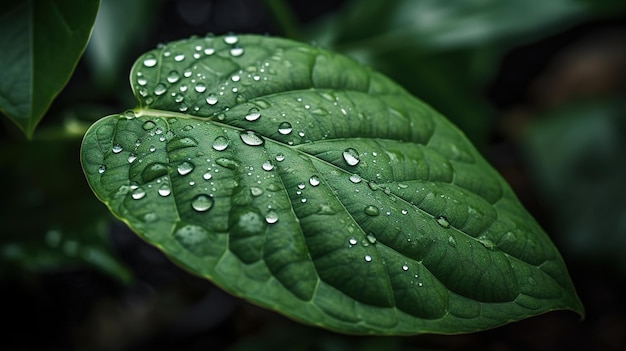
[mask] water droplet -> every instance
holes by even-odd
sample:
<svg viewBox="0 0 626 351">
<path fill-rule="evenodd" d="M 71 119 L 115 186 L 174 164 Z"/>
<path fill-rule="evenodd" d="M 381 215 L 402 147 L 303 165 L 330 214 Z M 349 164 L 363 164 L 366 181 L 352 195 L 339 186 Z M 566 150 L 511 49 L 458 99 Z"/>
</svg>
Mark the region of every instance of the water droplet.
<svg viewBox="0 0 626 351">
<path fill-rule="evenodd" d="M 449 245 L 453 247 L 456 247 L 457 245 L 456 240 L 451 236 L 449 236 L 448 241 Z"/>
<path fill-rule="evenodd" d="M 215 105 L 218 101 L 218 98 L 216 94 L 214 93 L 212 93 L 208 95 L 206 99 L 207 104 L 211 105 Z"/>
<path fill-rule="evenodd" d="M 278 127 L 278 132 L 283 135 L 287 135 L 291 133 L 293 129 L 291 124 L 290 123 L 285 121 L 285 122 L 280 123 Z"/>
<path fill-rule="evenodd" d="M 100 165 L 98 168 L 98 173 L 102 174 L 103 173 L 106 171 L 106 166 L 104 165 Z"/>
<path fill-rule="evenodd" d="M 205 48 L 204 50 L 204 54 L 208 56 L 213 55 L 215 53 L 215 49 L 213 48 Z"/>
<path fill-rule="evenodd" d="M 236 46 L 232 48 L 231 47 L 230 52 L 231 56 L 236 57 L 243 55 L 244 51 L 243 48 Z"/>
<path fill-rule="evenodd" d="M 275 211 L 271 210 L 270 210 L 265 217 L 266 222 L 269 224 L 273 224 L 277 222 L 278 220 L 278 215 Z"/>
<path fill-rule="evenodd" d="M 137 155 L 133 153 L 131 153 L 128 157 L 128 161 L 129 163 L 133 163 L 137 158 Z"/>
<path fill-rule="evenodd" d="M 178 62 L 182 62 L 185 58 L 185 55 L 183 53 L 179 53 L 174 56 L 174 60 Z"/>
<path fill-rule="evenodd" d="M 402 266 L 402 270 L 404 271 L 408 271 L 409 268 L 408 265 L 407 266 L 406 264 Z"/>
<path fill-rule="evenodd" d="M 269 159 L 262 164 L 262 169 L 266 171 L 271 171 L 274 167 L 274 166 Z"/>
<path fill-rule="evenodd" d="M 236 35 L 232 34 L 227 34 L 223 39 L 226 44 L 232 45 L 238 43 L 239 39 Z"/>
<path fill-rule="evenodd" d="M 149 130 L 153 129 L 156 125 L 153 121 L 147 121 L 145 122 L 144 122 L 142 127 L 143 127 L 144 130 Z"/>
<path fill-rule="evenodd" d="M 264 144 L 264 142 L 263 138 L 252 131 L 244 131 L 240 133 L 240 137 L 243 142 L 247 145 L 252 146 L 260 146 Z"/>
<path fill-rule="evenodd" d="M 231 78 L 232 81 L 235 82 L 239 82 L 241 78 L 240 77 L 239 75 L 233 75 Z"/>
<path fill-rule="evenodd" d="M 141 86 L 145 86 L 147 83 L 148 82 L 146 78 L 142 77 L 138 77 L 140 78 L 137 78 L 137 84 L 139 84 Z M 144 96 L 146 95 L 141 94 Z"/>
<path fill-rule="evenodd" d="M 141 175 L 143 180 L 145 184 L 146 183 L 153 181 L 158 178 L 159 178 L 168 174 L 168 168 L 166 164 L 156 162 L 150 164 L 144 168 Z"/>
<path fill-rule="evenodd" d="M 228 146 L 229 145 L 229 141 L 226 137 L 222 136 L 219 136 L 215 138 L 215 139 L 212 146 L 216 151 L 221 151 L 225 150 Z"/>
<path fill-rule="evenodd" d="M 174 70 L 170 72 L 167 77 L 167 81 L 170 83 L 175 83 L 179 80 L 180 76 L 180 75 L 176 70 L 175 72 Z"/>
<path fill-rule="evenodd" d="M 168 196 L 171 194 L 171 190 L 169 184 L 163 184 L 159 187 L 158 192 L 158 194 L 163 197 Z"/>
<path fill-rule="evenodd" d="M 436 218 L 437 223 L 442 227 L 445 228 L 449 228 L 450 226 L 450 225 L 446 217 L 441 215 Z"/>
<path fill-rule="evenodd" d="M 206 91 L 206 85 L 203 83 L 197 83 L 194 88 L 195 91 L 199 93 L 204 93 L 202 92 Z"/>
<path fill-rule="evenodd" d="M 365 214 L 369 215 L 370 216 L 378 216 L 379 214 L 379 209 L 375 206 L 371 205 L 367 205 L 364 210 Z"/>
<path fill-rule="evenodd" d="M 369 233 L 366 237 L 366 239 L 370 242 L 368 243 L 375 244 L 377 240 L 376 239 L 374 235 L 370 234 Z"/>
<path fill-rule="evenodd" d="M 349 179 L 352 183 L 360 183 L 362 180 L 362 178 L 357 174 L 352 174 Z"/>
<path fill-rule="evenodd" d="M 401 210 L 401 213 L 404 215 L 408 214 L 408 211 L 406 209 L 402 209 L 404 210 Z"/>
<path fill-rule="evenodd" d="M 276 161 L 281 162 L 282 162 L 285 158 L 284 154 L 281 153 L 277 153 L 275 157 Z"/>
<path fill-rule="evenodd" d="M 190 173 L 194 168 L 194 165 L 191 163 L 187 161 L 183 161 L 182 163 L 178 165 L 177 170 L 180 175 L 186 175 Z"/>
<path fill-rule="evenodd" d="M 251 195 L 255 197 L 257 197 L 263 194 L 264 190 L 258 187 L 251 187 L 250 190 Z"/>
<path fill-rule="evenodd" d="M 366 262 L 370 262 L 372 261 L 372 257 L 370 255 L 366 255 L 365 254 L 364 259 Z"/>
<path fill-rule="evenodd" d="M 126 110 L 124 113 L 125 118 L 130 119 L 132 119 L 136 118 L 135 112 L 132 110 Z"/>
<path fill-rule="evenodd" d="M 248 121 L 255 121 L 259 119 L 261 115 L 259 109 L 254 107 L 249 109 L 247 116 L 246 114 L 245 119 Z"/>
<path fill-rule="evenodd" d="M 148 54 L 144 59 L 143 63 L 145 67 L 153 67 L 157 64 L 157 60 L 154 55 L 150 54 Z"/>
<path fill-rule="evenodd" d="M 203 179 L 208 180 L 210 180 L 212 178 L 212 174 L 208 172 L 207 172 L 203 174 Z"/>
<path fill-rule="evenodd" d="M 137 187 L 136 190 L 135 188 L 131 194 L 131 197 L 136 200 L 137 200 L 141 199 L 145 197 L 146 193 L 141 187 Z"/>
<path fill-rule="evenodd" d="M 119 144 L 114 144 L 112 148 L 112 152 L 116 154 L 121 153 L 119 152 L 123 151 L 123 149 L 121 145 Z"/>
<path fill-rule="evenodd" d="M 180 137 L 175 137 L 170 140 L 167 144 L 167 150 L 168 152 L 179 149 L 198 146 L 198 142 L 193 138 L 189 137 L 184 137 L 178 136 Z"/>
<path fill-rule="evenodd" d="M 199 212 L 203 212 L 207 211 L 212 208 L 214 204 L 214 200 L 210 196 L 202 194 L 198 195 L 192 200 L 191 205 L 193 209 Z"/>
<path fill-rule="evenodd" d="M 356 245 L 358 242 L 356 238 L 352 237 L 348 239 L 348 241 L 350 245 Z"/>
<path fill-rule="evenodd" d="M 314 187 L 318 186 L 320 183 L 320 178 L 319 180 L 318 176 L 314 175 L 315 176 L 311 176 L 309 180 L 310 185 Z"/>
<path fill-rule="evenodd" d="M 239 165 L 237 162 L 231 159 L 222 157 L 215 160 L 215 163 L 225 168 L 233 170 L 237 168 Z"/>
<path fill-rule="evenodd" d="M 167 91 L 167 87 L 162 83 L 158 83 L 154 90 L 154 94 L 158 96 L 162 95 L 163 94 Z"/>
<path fill-rule="evenodd" d="M 343 157 L 346 163 L 350 166 L 356 166 L 360 161 L 358 152 L 354 149 L 352 148 L 348 148 L 343 151 Z"/>
</svg>

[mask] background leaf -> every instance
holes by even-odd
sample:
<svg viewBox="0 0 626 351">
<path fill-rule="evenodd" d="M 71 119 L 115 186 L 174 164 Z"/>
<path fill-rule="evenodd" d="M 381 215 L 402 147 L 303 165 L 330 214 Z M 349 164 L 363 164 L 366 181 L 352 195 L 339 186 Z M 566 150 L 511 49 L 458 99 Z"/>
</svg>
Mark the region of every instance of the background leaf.
<svg viewBox="0 0 626 351">
<path fill-rule="evenodd" d="M 342 56 L 291 41 L 261 36 L 230 36 L 183 39 L 141 55 L 131 71 L 131 83 L 139 104 L 138 109 L 98 120 L 86 134 L 82 149 L 83 168 L 95 193 L 114 213 L 137 233 L 186 268 L 251 301 L 305 322 L 344 332 L 385 334 L 456 333 L 485 329 L 555 309 L 569 309 L 584 314 L 558 251 L 504 182 L 455 127 L 437 113 L 386 78 Z"/>
<path fill-rule="evenodd" d="M 0 66 L 0 111 L 12 120 L 24 133 L 30 139 L 36 127 L 54 99 L 69 79 L 87 43 L 95 19 L 99 4 L 99 0 L 32 0 L 20 1 L 4 1 L 0 6 Z"/>
</svg>

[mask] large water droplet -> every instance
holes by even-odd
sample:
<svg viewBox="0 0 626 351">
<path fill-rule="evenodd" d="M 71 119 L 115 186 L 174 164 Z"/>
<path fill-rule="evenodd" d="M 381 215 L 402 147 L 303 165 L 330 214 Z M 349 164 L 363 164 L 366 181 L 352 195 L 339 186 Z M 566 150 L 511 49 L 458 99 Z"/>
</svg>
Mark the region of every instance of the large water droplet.
<svg viewBox="0 0 626 351">
<path fill-rule="evenodd" d="M 277 153 L 275 157 L 276 161 L 281 162 L 282 162 L 285 158 L 284 154 L 281 153 Z"/>
<path fill-rule="evenodd" d="M 232 48 L 231 47 L 230 52 L 231 56 L 235 57 L 239 57 L 239 56 L 243 55 L 244 51 L 244 49 L 240 47 L 236 46 Z"/>
<path fill-rule="evenodd" d="M 263 189 L 262 189 L 258 187 L 251 187 L 250 190 L 251 195 L 255 197 L 257 197 L 263 194 L 264 193 Z"/>
<path fill-rule="evenodd" d="M 145 67 L 153 67 L 157 64 L 157 60 L 154 55 L 150 54 L 148 54 L 144 59 L 143 63 Z"/>
<path fill-rule="evenodd" d="M 167 87 L 162 83 L 158 83 L 160 84 L 157 84 L 154 90 L 154 94 L 158 96 L 162 95 L 163 94 L 167 91 Z"/>
<path fill-rule="evenodd" d="M 225 35 L 223 39 L 225 43 L 231 45 L 236 44 L 239 40 L 239 39 L 236 35 L 232 34 Z"/>
<path fill-rule="evenodd" d="M 364 210 L 365 214 L 369 215 L 370 216 L 378 216 L 379 214 L 379 209 L 375 206 L 371 205 L 367 205 Z"/>
<path fill-rule="evenodd" d="M 246 120 L 249 121 L 255 121 L 260 118 L 261 115 L 259 109 L 254 107 L 249 110 L 247 115 L 245 117 Z"/>
<path fill-rule="evenodd" d="M 207 89 L 205 84 L 203 83 L 197 83 L 194 88 L 196 92 L 201 93 L 203 93 Z"/>
<path fill-rule="evenodd" d="M 450 226 L 450 225 L 446 217 L 444 216 L 438 216 L 436 219 L 437 223 L 442 227 L 445 228 L 449 228 Z"/>
<path fill-rule="evenodd" d="M 278 220 L 278 215 L 275 211 L 271 210 L 266 214 L 265 219 L 268 224 L 273 224 L 277 222 Z"/>
<path fill-rule="evenodd" d="M 366 255 L 365 254 L 364 259 L 366 262 L 370 262 L 372 261 L 372 257 L 370 255 Z"/>
<path fill-rule="evenodd" d="M 186 175 L 190 173 L 194 168 L 194 165 L 191 163 L 187 161 L 184 161 L 178 165 L 177 170 L 180 175 Z"/>
<path fill-rule="evenodd" d="M 356 238 L 352 237 L 348 239 L 348 241 L 350 245 L 355 245 L 359 242 L 358 241 Z"/>
<path fill-rule="evenodd" d="M 153 121 L 147 121 L 145 122 L 144 122 L 142 127 L 143 127 L 144 130 L 149 130 L 153 129 L 156 125 Z"/>
<path fill-rule="evenodd" d="M 350 166 L 356 166 L 360 161 L 358 152 L 354 149 L 352 148 L 348 148 L 343 151 L 343 157 L 346 163 Z"/>
<path fill-rule="evenodd" d="M 264 144 L 264 139 L 253 131 L 244 131 L 240 133 L 240 137 L 243 142 L 247 145 L 252 146 L 260 146 Z"/>
<path fill-rule="evenodd" d="M 225 168 L 233 170 L 237 168 L 239 165 L 237 162 L 231 159 L 222 157 L 215 160 L 215 163 Z"/>
<path fill-rule="evenodd" d="M 133 153 L 131 153 L 128 157 L 128 161 L 129 163 L 133 163 L 137 158 L 137 155 Z"/>
<path fill-rule="evenodd" d="M 203 212 L 207 211 L 212 208 L 214 204 L 214 200 L 210 196 L 202 194 L 201 195 L 197 195 L 192 201 L 191 205 L 193 209 L 199 212 Z"/>
<path fill-rule="evenodd" d="M 221 151 L 225 150 L 228 146 L 229 145 L 229 141 L 226 137 L 222 136 L 219 136 L 215 138 L 215 139 L 212 146 L 216 151 Z"/>
<path fill-rule="evenodd" d="M 278 132 L 283 135 L 287 135 L 291 133 L 293 129 L 291 124 L 290 123 L 285 121 L 285 122 L 280 123 L 278 127 Z"/>
<path fill-rule="evenodd" d="M 406 264 L 402 266 L 402 270 L 404 271 L 408 271 L 409 268 L 408 265 L 407 266 Z"/>
<path fill-rule="evenodd" d="M 270 160 L 266 160 L 262 165 L 262 169 L 266 171 L 271 171 L 274 167 L 274 166 Z"/>
<path fill-rule="evenodd" d="M 176 70 L 175 72 L 174 70 L 170 72 L 167 77 L 167 81 L 170 83 L 175 83 L 179 80 L 180 76 L 180 75 Z"/>
<path fill-rule="evenodd" d="M 136 200 L 137 200 L 141 199 L 145 197 L 146 193 L 144 189 L 140 187 L 135 188 L 131 194 L 131 197 Z"/>
<path fill-rule="evenodd" d="M 189 137 L 173 137 L 167 144 L 167 150 L 168 152 L 179 149 L 183 148 L 194 147 L 198 146 L 198 142 L 193 138 Z"/>
<path fill-rule="evenodd" d="M 314 175 L 310 177 L 309 182 L 311 186 L 315 187 L 319 185 L 320 183 L 320 179 L 315 175 Z"/>
<path fill-rule="evenodd" d="M 351 182 L 356 184 L 361 182 L 362 180 L 362 178 L 357 174 L 352 174 L 349 179 Z"/>
<path fill-rule="evenodd" d="M 164 183 L 159 187 L 158 192 L 159 195 L 165 197 L 165 196 L 169 196 L 171 193 L 171 189 L 169 184 Z"/>
<path fill-rule="evenodd" d="M 218 101 L 218 97 L 217 94 L 213 93 L 212 93 L 208 95 L 206 99 L 207 104 L 211 105 L 215 105 Z"/>
<path fill-rule="evenodd" d="M 212 174 L 209 172 L 207 172 L 203 174 L 203 179 L 208 180 L 210 180 L 212 178 Z"/>
<path fill-rule="evenodd" d="M 100 165 L 98 168 L 98 173 L 102 174 L 103 173 L 106 171 L 106 166 L 104 165 Z"/>
<path fill-rule="evenodd" d="M 123 151 L 123 149 L 121 145 L 119 144 L 114 144 L 112 148 L 112 152 L 116 154 L 121 153 L 119 152 Z"/>
<path fill-rule="evenodd" d="M 182 62 L 185 58 L 185 55 L 183 53 L 179 53 L 174 56 L 174 60 L 178 62 Z"/>
<path fill-rule="evenodd" d="M 141 174 L 143 182 L 147 183 L 159 178 L 168 174 L 168 168 L 166 164 L 160 163 L 154 163 L 149 164 L 145 167 Z"/>
</svg>

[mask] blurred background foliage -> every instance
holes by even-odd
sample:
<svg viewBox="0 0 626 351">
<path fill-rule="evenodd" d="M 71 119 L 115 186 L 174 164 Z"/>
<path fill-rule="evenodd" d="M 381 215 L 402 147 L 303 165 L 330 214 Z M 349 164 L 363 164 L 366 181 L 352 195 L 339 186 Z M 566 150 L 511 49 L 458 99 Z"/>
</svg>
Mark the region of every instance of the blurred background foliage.
<svg viewBox="0 0 626 351">
<path fill-rule="evenodd" d="M 626 276 L 626 188 L 623 184 L 626 177 L 626 5 L 620 0 L 459 0 L 455 1 L 415 0 L 282 1 L 278 0 L 102 0 L 90 42 L 70 81 L 51 106 L 30 142 L 4 117 L 0 129 L 0 176 L 4 197 L 1 210 L 3 226 L 0 236 L 0 292 L 3 311 L 8 311 L 12 326 L 8 339 L 9 350 L 32 349 L 45 345 L 49 349 L 132 350 L 147 349 L 273 350 L 288 345 L 291 350 L 384 350 L 459 349 L 526 350 L 585 349 L 622 350 L 626 345 L 626 320 L 623 283 Z M 78 159 L 81 137 L 93 121 L 136 105 L 128 85 L 129 70 L 136 57 L 158 44 L 205 33 L 255 33 L 285 36 L 344 53 L 384 73 L 455 122 L 510 183 L 524 204 L 545 228 L 562 252 L 589 315 L 582 324 L 573 314 L 555 312 L 485 332 L 455 336 L 421 336 L 405 338 L 344 336 L 304 326 L 225 294 L 206 281 L 193 277 L 170 263 L 161 253 L 142 242 L 113 218 L 91 192 L 83 176 Z"/>
</svg>

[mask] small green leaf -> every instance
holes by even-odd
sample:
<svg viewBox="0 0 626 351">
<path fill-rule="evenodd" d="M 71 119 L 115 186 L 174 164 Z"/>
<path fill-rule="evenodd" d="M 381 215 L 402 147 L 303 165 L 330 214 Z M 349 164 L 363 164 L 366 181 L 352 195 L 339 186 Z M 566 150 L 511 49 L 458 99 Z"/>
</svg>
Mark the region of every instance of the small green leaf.
<svg viewBox="0 0 626 351">
<path fill-rule="evenodd" d="M 384 334 L 460 333 L 481 330 L 560 308 L 584 313 L 558 251 L 501 178 L 450 122 L 387 78 L 343 56 L 289 40 L 257 36 L 206 37 L 172 42 L 140 57 L 131 71 L 131 85 L 140 105 L 135 110 L 99 119 L 86 134 L 82 148 L 83 169 L 95 194 L 142 238 L 159 248 L 186 269 L 207 278 L 236 295 L 299 320 L 341 332 Z"/>
<path fill-rule="evenodd" d="M 56 96 L 69 79 L 87 43 L 98 10 L 99 0 L 15 0 L 2 2 L 0 6 L 0 78 L 0 111 L 8 117 L 30 138 L 39 122 Z"/>
</svg>

